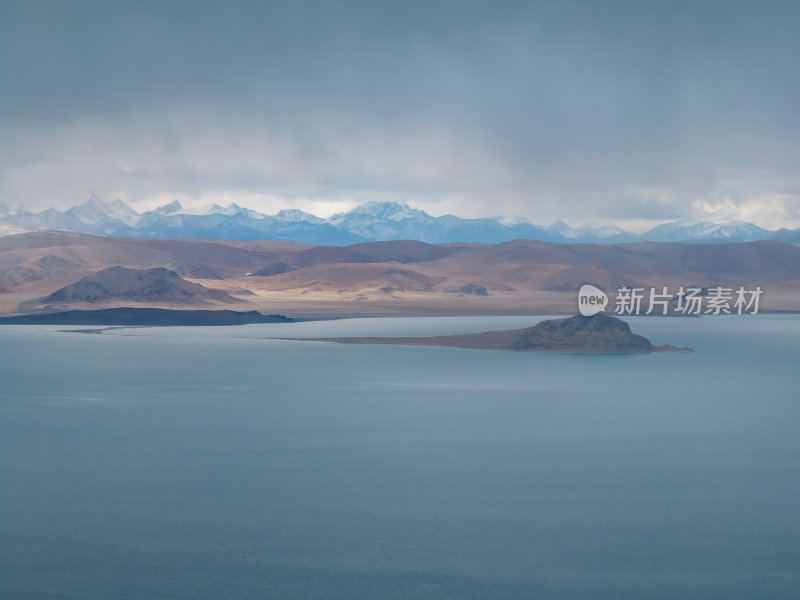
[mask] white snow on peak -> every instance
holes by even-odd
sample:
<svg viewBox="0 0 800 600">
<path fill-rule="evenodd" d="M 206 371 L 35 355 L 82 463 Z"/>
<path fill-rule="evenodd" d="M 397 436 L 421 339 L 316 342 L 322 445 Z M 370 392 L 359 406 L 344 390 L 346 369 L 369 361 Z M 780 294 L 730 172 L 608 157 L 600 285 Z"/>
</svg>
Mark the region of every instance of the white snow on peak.
<svg viewBox="0 0 800 600">
<path fill-rule="evenodd" d="M 274 215 L 275 218 L 285 221 L 292 222 L 304 222 L 315 223 L 315 224 L 324 222 L 324 220 L 314 215 L 298 209 L 283 209 Z"/>
<path fill-rule="evenodd" d="M 82 204 L 71 208 L 65 213 L 85 224 L 93 225 L 110 220 L 114 220 L 119 221 L 127 225 L 132 225 L 138 221 L 140 215 L 119 198 L 111 202 L 107 203 L 100 199 L 95 193 L 91 193 L 89 198 Z"/>
<path fill-rule="evenodd" d="M 382 219 L 394 221 L 398 221 L 426 215 L 423 211 L 417 209 L 413 209 L 404 203 L 396 202 L 386 202 L 370 201 L 356 207 L 349 211 L 342 213 L 338 213 L 329 218 L 328 222 L 335 225 L 342 223 L 349 217 L 365 216 L 377 219 Z"/>
<path fill-rule="evenodd" d="M 185 214 L 184 210 L 180 202 L 176 200 L 157 208 L 154 212 L 158 214 L 165 215 L 181 214 Z"/>
</svg>

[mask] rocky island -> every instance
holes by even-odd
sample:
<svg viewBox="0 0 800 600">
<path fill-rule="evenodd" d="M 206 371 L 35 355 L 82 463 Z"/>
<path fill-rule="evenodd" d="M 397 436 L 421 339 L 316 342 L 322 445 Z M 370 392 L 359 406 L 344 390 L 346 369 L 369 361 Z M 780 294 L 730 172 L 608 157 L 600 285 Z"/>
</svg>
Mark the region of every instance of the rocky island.
<svg viewBox="0 0 800 600">
<path fill-rule="evenodd" d="M 472 334 L 426 337 L 359 337 L 315 338 L 307 341 L 325 341 L 349 344 L 383 344 L 441 346 L 462 348 L 569 353 L 620 354 L 666 352 L 694 352 L 690 347 L 678 348 L 670 345 L 656 346 L 643 336 L 633 334 L 624 320 L 601 313 L 590 316 L 576 315 L 568 318 L 543 321 L 532 327 L 521 329 L 494 331 Z"/>
</svg>

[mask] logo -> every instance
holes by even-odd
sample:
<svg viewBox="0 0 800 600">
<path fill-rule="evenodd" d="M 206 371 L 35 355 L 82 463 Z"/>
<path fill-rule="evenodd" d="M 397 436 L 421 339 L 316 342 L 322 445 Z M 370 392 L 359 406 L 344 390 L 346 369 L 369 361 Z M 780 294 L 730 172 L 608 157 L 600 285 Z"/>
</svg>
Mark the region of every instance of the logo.
<svg viewBox="0 0 800 600">
<path fill-rule="evenodd" d="M 578 295 L 579 313 L 584 316 L 591 316 L 604 311 L 609 301 L 608 297 L 602 290 L 591 284 L 586 284 L 580 287 Z"/>
<path fill-rule="evenodd" d="M 646 288 L 623 286 L 616 290 L 614 313 L 620 315 L 647 315 L 656 314 L 707 315 L 744 314 L 757 315 L 759 311 L 759 303 L 763 290 L 759 285 L 753 289 L 716 286 L 716 287 L 681 286 L 676 293 L 672 293 L 666 286 L 659 288 L 651 287 L 648 294 Z M 578 290 L 578 306 L 580 314 L 588 317 L 604 311 L 609 302 L 609 297 L 604 291 L 591 284 L 585 284 Z"/>
</svg>

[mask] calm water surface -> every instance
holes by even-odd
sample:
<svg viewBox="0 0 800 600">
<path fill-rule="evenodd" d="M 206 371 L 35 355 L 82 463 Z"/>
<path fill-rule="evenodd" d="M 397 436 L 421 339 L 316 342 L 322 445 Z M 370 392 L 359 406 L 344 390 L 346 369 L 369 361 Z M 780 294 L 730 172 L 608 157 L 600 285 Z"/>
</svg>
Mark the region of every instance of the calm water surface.
<svg viewBox="0 0 800 600">
<path fill-rule="evenodd" d="M 531 317 L 376 319 L 216 328 L 131 328 L 97 335 L 58 332 L 59 327 L 0 326 L 0 599 L 284 599 L 727 598 L 799 598 L 800 590 L 800 318 L 792 315 L 707 319 L 632 319 L 633 329 L 659 343 L 693 346 L 697 353 L 638 356 L 573 356 L 398 346 L 353 346 L 265 339 L 273 336 L 434 335 L 526 326 L 539 320 Z"/>
</svg>

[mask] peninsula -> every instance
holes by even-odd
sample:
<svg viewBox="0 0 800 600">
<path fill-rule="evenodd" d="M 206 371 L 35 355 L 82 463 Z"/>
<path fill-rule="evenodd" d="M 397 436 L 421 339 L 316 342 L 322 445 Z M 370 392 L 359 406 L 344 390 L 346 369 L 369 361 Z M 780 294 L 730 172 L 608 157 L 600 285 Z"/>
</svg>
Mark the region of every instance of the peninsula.
<svg viewBox="0 0 800 600">
<path fill-rule="evenodd" d="M 438 346 L 477 349 L 508 350 L 542 352 L 607 354 L 634 354 L 664 352 L 694 352 L 691 348 L 668 345 L 656 346 L 643 336 L 633 334 L 624 320 L 600 313 L 589 317 L 577 315 L 568 318 L 543 321 L 532 327 L 512 330 L 490 331 L 481 333 L 430 337 L 346 337 L 305 339 L 305 341 L 326 341 L 347 344 L 378 344 Z"/>
</svg>

